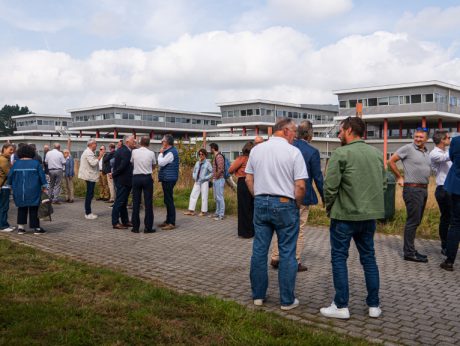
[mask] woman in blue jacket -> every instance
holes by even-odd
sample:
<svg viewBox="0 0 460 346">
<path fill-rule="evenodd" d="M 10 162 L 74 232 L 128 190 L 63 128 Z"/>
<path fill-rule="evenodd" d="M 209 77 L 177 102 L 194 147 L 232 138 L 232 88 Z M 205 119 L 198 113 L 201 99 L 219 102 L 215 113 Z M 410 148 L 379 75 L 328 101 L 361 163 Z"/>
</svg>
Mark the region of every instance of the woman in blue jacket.
<svg viewBox="0 0 460 346">
<path fill-rule="evenodd" d="M 42 234 L 47 232 L 40 226 L 38 215 L 38 210 L 41 200 L 41 192 L 47 190 L 47 181 L 42 167 L 38 161 L 33 159 L 35 155 L 35 151 L 33 147 L 29 145 L 23 145 L 16 153 L 18 159 L 10 170 L 8 176 L 8 185 L 12 187 L 14 201 L 18 209 L 17 221 L 18 225 L 18 234 L 24 234 L 28 213 L 29 215 L 29 226 L 34 230 L 34 234 Z"/>
</svg>

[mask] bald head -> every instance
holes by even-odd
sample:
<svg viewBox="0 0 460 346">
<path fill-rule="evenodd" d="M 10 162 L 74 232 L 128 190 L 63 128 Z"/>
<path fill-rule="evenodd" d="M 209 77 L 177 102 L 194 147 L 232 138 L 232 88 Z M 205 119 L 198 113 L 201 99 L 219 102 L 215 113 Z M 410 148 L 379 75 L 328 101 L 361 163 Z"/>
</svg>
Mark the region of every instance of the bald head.
<svg viewBox="0 0 460 346">
<path fill-rule="evenodd" d="M 260 136 L 256 136 L 254 140 L 254 144 L 256 145 L 264 142 L 264 138 Z"/>
</svg>

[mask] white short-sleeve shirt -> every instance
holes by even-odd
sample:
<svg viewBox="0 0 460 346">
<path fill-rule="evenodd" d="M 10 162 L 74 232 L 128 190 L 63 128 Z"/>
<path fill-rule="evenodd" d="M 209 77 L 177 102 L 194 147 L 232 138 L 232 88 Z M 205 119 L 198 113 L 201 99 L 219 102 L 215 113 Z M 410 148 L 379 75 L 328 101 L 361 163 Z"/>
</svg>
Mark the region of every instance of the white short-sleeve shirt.
<svg viewBox="0 0 460 346">
<path fill-rule="evenodd" d="M 142 174 L 146 175 L 147 174 L 152 174 L 152 169 L 156 162 L 155 156 L 154 152 L 144 147 L 139 148 L 132 151 L 131 162 L 133 165 L 133 175 Z"/>
<path fill-rule="evenodd" d="M 283 196 L 295 199 L 295 180 L 308 179 L 308 175 L 305 161 L 299 149 L 291 144 L 285 139 L 281 137 L 273 136 L 269 140 L 254 147 L 251 151 L 245 172 L 254 176 L 254 196 L 267 194 L 272 195 Z"/>
</svg>

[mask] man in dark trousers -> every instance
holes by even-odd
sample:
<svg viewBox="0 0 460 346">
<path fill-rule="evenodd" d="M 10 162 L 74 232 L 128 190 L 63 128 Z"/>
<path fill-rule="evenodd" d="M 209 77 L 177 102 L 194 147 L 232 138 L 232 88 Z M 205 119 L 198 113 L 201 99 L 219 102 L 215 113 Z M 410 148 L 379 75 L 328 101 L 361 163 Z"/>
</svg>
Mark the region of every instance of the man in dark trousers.
<svg viewBox="0 0 460 346">
<path fill-rule="evenodd" d="M 132 187 L 133 169 L 131 161 L 131 152 L 136 146 L 136 141 L 134 136 L 128 136 L 125 141 L 126 145 L 122 145 L 116 152 L 114 158 L 114 165 L 112 175 L 116 188 L 116 196 L 112 211 L 112 224 L 114 229 L 126 229 L 133 226 L 129 219 L 127 208 L 128 198 Z M 121 223 L 119 222 L 121 217 Z"/>
<path fill-rule="evenodd" d="M 178 179 L 179 169 L 179 157 L 177 149 L 174 146 L 174 139 L 172 135 L 165 135 L 162 140 L 162 148 L 160 149 L 160 153 L 158 157 L 158 165 L 160 166 L 159 175 L 159 181 L 161 182 L 164 196 L 164 201 L 167 211 L 167 216 L 165 222 L 164 222 L 158 226 L 163 230 L 170 230 L 175 229 L 176 213 L 173 196 L 173 189 Z"/>
</svg>

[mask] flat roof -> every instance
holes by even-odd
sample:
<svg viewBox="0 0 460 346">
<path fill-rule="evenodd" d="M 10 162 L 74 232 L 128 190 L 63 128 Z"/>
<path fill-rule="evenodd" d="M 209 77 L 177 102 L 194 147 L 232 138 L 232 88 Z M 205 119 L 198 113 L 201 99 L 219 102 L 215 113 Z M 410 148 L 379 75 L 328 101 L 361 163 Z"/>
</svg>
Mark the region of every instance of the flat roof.
<svg viewBox="0 0 460 346">
<path fill-rule="evenodd" d="M 150 111 L 157 112 L 182 114 L 208 116 L 217 117 L 221 118 L 221 114 L 216 112 L 196 112 L 177 110 L 165 109 L 159 108 L 143 107 L 126 105 L 116 104 L 107 104 L 109 105 L 104 105 L 87 107 L 70 109 L 66 110 L 68 113 L 74 112 L 78 112 L 94 110 L 98 110 L 114 108 L 118 108 L 130 110 Z"/>
<path fill-rule="evenodd" d="M 335 90 L 332 92 L 336 95 L 351 93 L 375 91 L 385 90 L 406 88 L 428 86 L 438 86 L 455 90 L 460 92 L 460 86 L 443 82 L 436 80 L 432 80 L 430 81 L 426 81 L 406 83 L 394 84 L 385 85 L 377 86 L 373 86 L 358 88 Z"/>
<path fill-rule="evenodd" d="M 303 108 L 320 110 L 338 112 L 338 105 L 327 104 L 321 105 L 323 104 L 302 104 L 283 102 L 279 101 L 275 101 L 260 99 L 252 99 L 250 100 L 235 101 L 227 102 L 219 102 L 215 104 L 220 107 L 227 106 L 242 105 L 246 104 L 261 103 L 289 107 Z"/>
<path fill-rule="evenodd" d="M 67 114 L 65 115 L 47 114 L 42 114 L 32 113 L 30 114 L 18 115 L 10 117 L 13 119 L 19 119 L 33 117 L 42 117 L 59 118 L 66 118 L 71 119 L 71 115 Z"/>
</svg>

